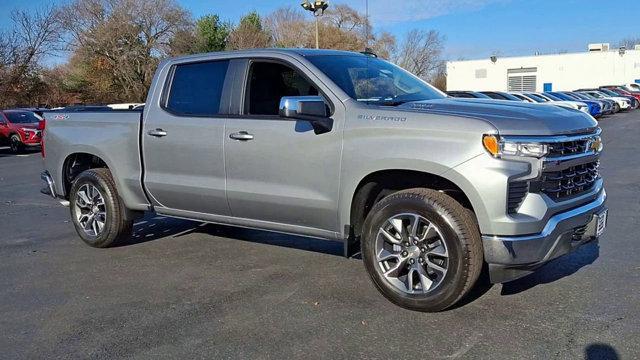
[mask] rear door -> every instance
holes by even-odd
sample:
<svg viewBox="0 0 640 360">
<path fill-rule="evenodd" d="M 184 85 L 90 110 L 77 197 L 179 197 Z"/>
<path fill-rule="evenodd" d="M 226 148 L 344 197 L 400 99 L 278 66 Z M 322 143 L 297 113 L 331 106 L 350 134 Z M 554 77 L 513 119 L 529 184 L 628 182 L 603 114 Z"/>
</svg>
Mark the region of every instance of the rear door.
<svg viewBox="0 0 640 360">
<path fill-rule="evenodd" d="M 242 77 L 245 89 L 243 93 L 240 116 L 228 119 L 224 140 L 225 144 L 227 176 L 227 194 L 233 216 L 243 218 L 337 232 L 337 211 L 342 137 L 343 111 L 335 111 L 332 117 L 334 121 L 331 131 L 319 135 L 314 133 L 310 123 L 306 120 L 285 118 L 278 116 L 280 99 L 284 96 L 322 95 L 329 104 L 332 94 L 317 81 L 314 74 L 290 63 L 264 59 L 251 59 Z M 332 103 L 342 106 L 336 97 Z M 247 134 L 244 141 L 237 134 Z"/>
<path fill-rule="evenodd" d="M 165 70 L 167 81 L 162 90 L 154 90 L 163 93 L 161 97 L 153 99 L 157 104 L 147 104 L 142 134 L 143 158 L 145 167 L 144 184 L 155 205 L 161 213 L 162 208 L 228 216 L 229 212 L 225 191 L 225 171 L 223 145 L 224 131 L 228 104 L 227 77 L 231 62 L 227 60 L 211 60 L 176 64 Z"/>
</svg>

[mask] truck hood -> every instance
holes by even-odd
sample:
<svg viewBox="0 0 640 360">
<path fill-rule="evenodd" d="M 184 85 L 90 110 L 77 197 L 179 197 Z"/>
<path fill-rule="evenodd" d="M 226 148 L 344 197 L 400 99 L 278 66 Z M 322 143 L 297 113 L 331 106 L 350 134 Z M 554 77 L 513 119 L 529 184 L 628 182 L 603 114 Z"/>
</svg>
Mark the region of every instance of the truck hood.
<svg viewBox="0 0 640 360">
<path fill-rule="evenodd" d="M 419 101 L 402 104 L 397 108 L 414 111 L 471 117 L 481 119 L 493 125 L 501 135 L 557 135 L 583 133 L 593 131 L 597 126 L 597 121 L 584 112 L 553 106 L 542 106 L 521 102 L 501 100 L 477 99 L 444 98 L 440 99 Z"/>
</svg>

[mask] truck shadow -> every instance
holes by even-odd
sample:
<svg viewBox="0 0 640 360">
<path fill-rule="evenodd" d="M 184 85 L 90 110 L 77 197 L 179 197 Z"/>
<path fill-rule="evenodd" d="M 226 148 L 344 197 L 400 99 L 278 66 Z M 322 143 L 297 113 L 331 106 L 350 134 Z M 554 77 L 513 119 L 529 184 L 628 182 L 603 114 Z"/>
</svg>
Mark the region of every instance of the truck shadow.
<svg viewBox="0 0 640 360">
<path fill-rule="evenodd" d="M 599 256 L 599 246 L 597 242 L 591 242 L 580 247 L 575 251 L 552 261 L 537 270 L 533 273 L 522 278 L 502 285 L 501 295 L 513 295 L 530 289 L 538 285 L 550 283 L 571 275 L 575 273 L 580 269 L 593 263 Z"/>
<path fill-rule="evenodd" d="M 118 246 L 128 246 L 165 238 L 178 238 L 192 234 L 203 234 L 243 241 L 271 245 L 339 256 L 343 256 L 343 243 L 339 241 L 326 240 L 278 233 L 266 231 L 240 228 L 230 226 L 204 223 L 173 218 L 147 213 L 143 218 L 135 222 L 133 234 L 129 241 L 123 242 Z"/>
<path fill-rule="evenodd" d="M 28 149 L 24 151 L 20 154 L 13 154 L 8 146 L 0 145 L 0 158 L 9 157 L 14 157 L 18 155 L 29 155 L 37 153 L 41 152 L 40 151 L 40 149 Z"/>
</svg>

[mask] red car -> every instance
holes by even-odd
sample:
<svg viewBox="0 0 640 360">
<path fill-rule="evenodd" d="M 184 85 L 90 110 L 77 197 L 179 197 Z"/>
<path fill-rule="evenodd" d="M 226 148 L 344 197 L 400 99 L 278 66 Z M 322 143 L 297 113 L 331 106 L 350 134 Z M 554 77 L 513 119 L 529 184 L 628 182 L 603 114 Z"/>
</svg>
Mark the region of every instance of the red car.
<svg viewBox="0 0 640 360">
<path fill-rule="evenodd" d="M 604 86 L 600 88 L 603 88 L 608 89 L 617 93 L 623 96 L 631 96 L 635 97 L 639 102 L 640 100 L 640 92 L 635 92 L 628 91 L 623 88 L 620 86 Z"/>
<path fill-rule="evenodd" d="M 29 111 L 19 110 L 5 110 L 0 112 L 0 142 L 8 143 L 13 153 L 19 153 L 23 151 L 28 147 L 36 147 L 41 146 L 43 119 L 34 113 Z"/>
</svg>

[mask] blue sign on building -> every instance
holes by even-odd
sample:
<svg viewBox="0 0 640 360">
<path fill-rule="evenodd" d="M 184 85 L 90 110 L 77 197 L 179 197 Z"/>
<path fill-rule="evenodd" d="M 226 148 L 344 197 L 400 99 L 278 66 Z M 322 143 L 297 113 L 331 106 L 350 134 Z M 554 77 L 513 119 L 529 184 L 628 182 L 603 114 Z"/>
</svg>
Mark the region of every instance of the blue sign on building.
<svg viewBox="0 0 640 360">
<path fill-rule="evenodd" d="M 553 91 L 552 87 L 552 83 L 544 83 L 543 86 L 543 90 L 544 92 L 548 92 Z"/>
</svg>

